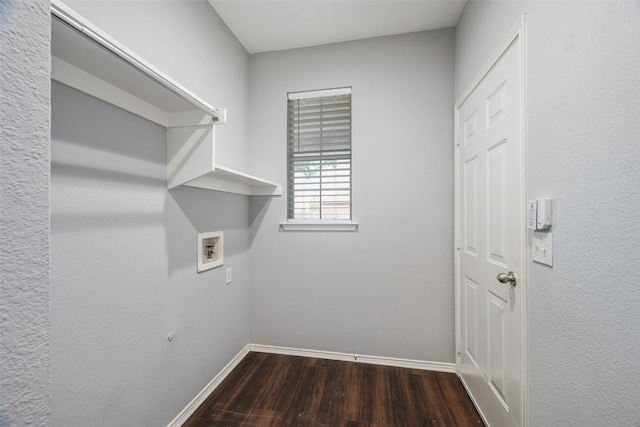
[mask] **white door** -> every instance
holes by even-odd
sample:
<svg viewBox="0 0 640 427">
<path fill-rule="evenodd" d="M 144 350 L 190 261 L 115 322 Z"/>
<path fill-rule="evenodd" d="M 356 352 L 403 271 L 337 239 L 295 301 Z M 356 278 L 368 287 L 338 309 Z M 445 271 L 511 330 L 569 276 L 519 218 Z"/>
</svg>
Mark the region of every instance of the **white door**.
<svg viewBox="0 0 640 427">
<path fill-rule="evenodd" d="M 492 427 L 524 426 L 525 421 L 524 412 L 525 392 L 524 351 L 526 320 L 523 315 L 524 249 L 525 236 L 523 179 L 524 175 L 523 146 L 523 90 L 522 31 L 515 31 L 497 54 L 493 62 L 456 106 L 457 149 L 456 164 L 456 215 L 458 239 L 457 272 L 457 309 L 458 351 L 457 368 L 463 382 L 486 422 Z M 515 283 L 508 281 L 508 272 L 515 274 Z M 505 284 L 496 279 L 500 274 Z"/>
</svg>

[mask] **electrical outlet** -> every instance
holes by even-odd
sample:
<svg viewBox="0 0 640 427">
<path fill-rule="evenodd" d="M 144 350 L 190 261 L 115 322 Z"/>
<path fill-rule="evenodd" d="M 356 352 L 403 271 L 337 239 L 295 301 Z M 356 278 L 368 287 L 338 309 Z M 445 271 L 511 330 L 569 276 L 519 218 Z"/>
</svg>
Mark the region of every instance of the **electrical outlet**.
<svg viewBox="0 0 640 427">
<path fill-rule="evenodd" d="M 226 284 L 228 284 L 232 282 L 232 268 L 227 268 L 226 271 Z"/>
</svg>

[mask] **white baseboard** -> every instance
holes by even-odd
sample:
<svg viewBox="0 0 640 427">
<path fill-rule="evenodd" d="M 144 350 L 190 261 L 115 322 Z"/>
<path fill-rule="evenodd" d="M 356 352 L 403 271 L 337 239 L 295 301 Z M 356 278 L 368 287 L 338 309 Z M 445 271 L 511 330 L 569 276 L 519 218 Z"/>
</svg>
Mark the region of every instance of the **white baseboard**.
<svg viewBox="0 0 640 427">
<path fill-rule="evenodd" d="M 189 418 L 230 373 L 246 356 L 250 351 L 250 345 L 247 345 L 224 367 L 186 407 L 169 423 L 167 427 L 181 427 Z"/>
<path fill-rule="evenodd" d="M 244 347 L 184 409 L 169 423 L 167 427 L 181 427 L 189 418 L 249 352 L 257 352 L 298 356 L 361 363 L 443 372 L 456 373 L 456 366 L 452 363 L 431 362 L 416 360 L 374 356 L 360 355 L 337 352 L 293 348 L 255 344 L 249 344 Z"/>
<path fill-rule="evenodd" d="M 362 363 L 398 367 L 452 373 L 456 373 L 456 366 L 452 363 L 432 362 L 408 359 L 362 355 L 344 353 L 284 347 L 255 344 L 249 344 L 250 351 L 299 356 Z"/>
</svg>

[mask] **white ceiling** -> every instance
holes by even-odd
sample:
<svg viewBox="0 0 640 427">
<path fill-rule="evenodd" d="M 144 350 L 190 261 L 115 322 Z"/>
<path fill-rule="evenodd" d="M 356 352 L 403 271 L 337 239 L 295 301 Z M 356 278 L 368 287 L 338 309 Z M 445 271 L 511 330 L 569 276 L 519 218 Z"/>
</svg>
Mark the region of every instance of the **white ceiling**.
<svg viewBox="0 0 640 427">
<path fill-rule="evenodd" d="M 375 37 L 451 27 L 456 25 L 467 0 L 278 0 L 209 0 L 209 2 L 249 53 L 256 53 L 319 45 Z"/>
</svg>

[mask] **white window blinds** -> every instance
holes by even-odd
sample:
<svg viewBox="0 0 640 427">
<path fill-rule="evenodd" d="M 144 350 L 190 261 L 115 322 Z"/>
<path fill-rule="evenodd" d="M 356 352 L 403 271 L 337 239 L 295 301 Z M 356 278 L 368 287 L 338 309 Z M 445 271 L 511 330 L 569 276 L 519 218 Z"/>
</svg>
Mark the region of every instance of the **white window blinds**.
<svg viewBox="0 0 640 427">
<path fill-rule="evenodd" d="M 329 90 L 288 94 L 288 219 L 299 220 L 351 220 L 351 88 L 342 88 Z"/>
</svg>

